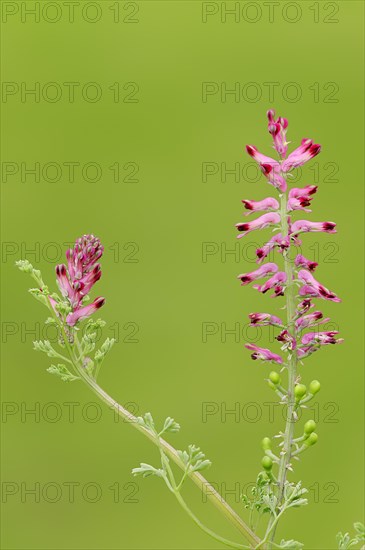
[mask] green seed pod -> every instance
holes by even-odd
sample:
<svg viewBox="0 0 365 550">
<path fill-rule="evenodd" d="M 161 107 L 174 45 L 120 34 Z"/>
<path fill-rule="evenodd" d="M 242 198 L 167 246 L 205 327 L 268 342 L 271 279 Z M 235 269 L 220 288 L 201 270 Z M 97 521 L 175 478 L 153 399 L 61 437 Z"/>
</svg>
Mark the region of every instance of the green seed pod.
<svg viewBox="0 0 365 550">
<path fill-rule="evenodd" d="M 304 433 L 307 434 L 311 434 L 316 428 L 316 424 L 314 420 L 309 420 L 305 423 L 304 428 Z"/>
<path fill-rule="evenodd" d="M 264 437 L 266 438 L 263 438 L 262 442 L 261 442 L 263 450 L 267 450 L 271 449 L 271 439 L 268 437 Z"/>
<path fill-rule="evenodd" d="M 277 389 L 275 384 L 274 384 L 269 380 L 268 379 L 268 383 L 269 387 L 273 390 L 276 390 Z"/>
<path fill-rule="evenodd" d="M 305 441 L 305 444 L 309 446 L 311 446 L 315 444 L 318 440 L 318 435 L 314 432 L 313 431 Z"/>
<path fill-rule="evenodd" d="M 303 384 L 297 384 L 294 389 L 294 394 L 297 399 L 300 399 L 306 394 L 307 390 L 306 386 Z"/>
<path fill-rule="evenodd" d="M 270 471 L 273 465 L 272 459 L 269 457 L 268 456 L 264 456 L 262 459 L 261 463 L 264 469 L 268 471 Z"/>
<path fill-rule="evenodd" d="M 320 387 L 321 387 L 320 383 L 318 380 L 314 380 L 310 383 L 309 388 L 310 393 L 314 395 L 320 391 Z"/>
<path fill-rule="evenodd" d="M 281 379 L 279 373 L 275 372 L 277 371 L 271 371 L 269 375 L 269 379 L 272 383 L 276 385 L 279 384 Z"/>
</svg>

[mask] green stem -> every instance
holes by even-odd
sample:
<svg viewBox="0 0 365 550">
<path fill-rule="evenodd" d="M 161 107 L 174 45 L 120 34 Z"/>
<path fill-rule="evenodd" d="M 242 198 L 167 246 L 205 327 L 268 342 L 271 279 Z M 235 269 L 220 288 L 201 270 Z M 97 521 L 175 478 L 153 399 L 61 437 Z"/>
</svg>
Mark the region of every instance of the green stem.
<svg viewBox="0 0 365 550">
<path fill-rule="evenodd" d="M 278 479 L 278 505 L 281 505 L 283 498 L 288 466 L 291 458 L 291 450 L 295 424 L 293 412 L 294 413 L 296 405 L 294 393 L 295 382 L 297 375 L 297 356 L 296 351 L 292 351 L 287 363 L 288 375 L 287 406 L 287 416 L 284 437 L 284 443 L 282 449 L 282 454 L 280 459 Z M 296 336 L 295 323 L 295 293 L 296 295 L 295 283 L 293 282 L 294 274 L 293 262 L 290 258 L 290 245 L 289 248 L 283 252 L 283 256 L 287 278 L 287 285 L 285 293 L 286 299 L 287 330 L 292 335 Z M 281 198 L 280 210 L 281 216 L 281 232 L 283 237 L 287 236 L 289 232 L 287 208 L 287 193 L 282 193 Z M 281 513 L 276 519 L 271 518 L 265 538 L 267 541 L 269 533 L 271 533 L 269 548 L 274 539 L 277 523 Z"/>
<path fill-rule="evenodd" d="M 276 528 L 278 521 L 285 511 L 286 508 L 284 507 L 279 514 L 275 517 L 268 530 L 266 533 L 265 537 L 255 548 L 255 550 L 259 550 L 259 549 L 264 547 L 264 545 L 268 540 L 270 535 Z"/>
<path fill-rule="evenodd" d="M 76 371 L 79 376 L 96 395 L 109 407 L 116 411 L 118 415 L 140 432 L 156 445 L 162 448 L 164 453 L 180 468 L 185 472 L 185 466 L 174 447 L 160 437 L 157 441 L 155 434 L 139 424 L 136 417 L 117 402 L 98 385 L 95 379 L 91 378 L 88 374 L 76 360 L 68 342 L 67 349 L 68 349 Z M 209 534 L 213 533 L 214 537 L 221 542 L 228 543 L 235 548 L 253 548 L 260 543 L 260 540 L 214 488 L 199 472 L 189 472 L 188 475 L 197 486 L 226 518 L 246 539 L 250 543 L 250 547 L 246 547 L 226 540 L 215 534 L 203 525 L 202 529 Z M 77 334 L 74 335 L 76 346 L 79 346 L 78 341 Z M 200 521 L 193 515 L 195 523 Z"/>
<path fill-rule="evenodd" d="M 203 531 L 214 539 L 232 548 L 245 550 L 250 548 L 250 547 L 232 542 L 218 535 L 211 530 L 202 523 L 195 515 L 190 509 L 179 492 L 175 491 L 174 493 L 176 498 L 181 506 L 198 527 L 203 530 Z"/>
<path fill-rule="evenodd" d="M 161 458 L 161 462 L 166 474 L 165 482 L 170 490 L 174 495 L 179 503 L 196 525 L 212 538 L 232 548 L 245 549 L 249 549 L 250 547 L 238 544 L 222 537 L 204 525 L 190 509 L 180 493 L 179 487 L 182 485 L 177 486 L 174 474 L 169 464 L 169 460 L 165 454 L 161 445 L 161 439 L 158 434 L 155 434 L 158 447 L 159 447 Z M 185 473 L 188 471 L 189 465 L 188 465 Z"/>
</svg>

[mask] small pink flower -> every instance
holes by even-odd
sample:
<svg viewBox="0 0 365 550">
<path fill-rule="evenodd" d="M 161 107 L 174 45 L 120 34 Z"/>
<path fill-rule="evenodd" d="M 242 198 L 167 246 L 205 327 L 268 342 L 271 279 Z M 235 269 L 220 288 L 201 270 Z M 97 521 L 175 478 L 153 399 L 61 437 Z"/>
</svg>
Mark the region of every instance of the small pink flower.
<svg viewBox="0 0 365 550">
<path fill-rule="evenodd" d="M 267 113 L 268 121 L 268 132 L 272 135 L 274 143 L 274 147 L 281 157 L 285 157 L 287 150 L 288 143 L 286 141 L 286 131 L 288 124 L 287 118 L 280 117 L 275 121 L 275 111 L 270 109 Z"/>
<path fill-rule="evenodd" d="M 297 349 L 297 355 L 298 359 L 303 359 L 307 357 L 319 349 L 318 346 L 304 346 L 302 347 Z"/>
<path fill-rule="evenodd" d="M 274 353 L 267 349 L 259 347 L 253 344 L 245 344 L 245 347 L 250 350 L 254 352 L 251 356 L 253 360 L 261 359 L 259 360 L 273 362 L 280 364 L 283 362 L 282 357 Z"/>
<path fill-rule="evenodd" d="M 319 232 L 332 233 L 336 233 L 335 226 L 337 225 L 333 222 L 313 222 L 306 220 L 298 220 L 291 225 L 291 233 L 296 234 L 304 232 Z"/>
<path fill-rule="evenodd" d="M 318 297 L 328 300 L 336 302 L 342 302 L 335 294 L 331 292 L 314 278 L 312 274 L 305 270 L 300 270 L 298 273 L 298 279 L 305 284 L 301 287 L 299 291 L 299 295 L 303 296 L 307 296 Z"/>
<path fill-rule="evenodd" d="M 279 209 L 279 203 L 275 198 L 269 197 L 260 201 L 246 200 L 241 200 L 247 210 L 251 211 L 244 214 L 248 216 L 251 212 L 266 211 L 274 211 Z"/>
<path fill-rule="evenodd" d="M 262 285 L 255 285 L 252 287 L 262 293 L 266 293 L 269 289 L 274 289 L 274 294 L 272 297 L 280 296 L 284 294 L 284 286 L 287 280 L 287 276 L 285 272 L 280 271 L 274 275 L 269 279 Z"/>
<path fill-rule="evenodd" d="M 317 262 L 313 262 L 309 260 L 302 255 L 298 254 L 295 259 L 295 266 L 297 267 L 301 267 L 307 269 L 313 273 L 318 265 L 318 263 Z"/>
<path fill-rule="evenodd" d="M 288 195 L 289 199 L 298 199 L 301 197 L 311 197 L 312 199 L 311 195 L 313 195 L 317 192 L 318 186 L 314 185 L 309 185 L 302 188 L 293 188 L 290 190 Z"/>
<path fill-rule="evenodd" d="M 78 295 L 77 290 L 72 287 L 68 277 L 66 266 L 64 264 L 56 265 L 56 277 L 58 285 L 62 295 L 70 300 L 72 306 L 76 308 L 80 300 Z"/>
<path fill-rule="evenodd" d="M 73 312 L 67 315 L 66 321 L 69 326 L 73 326 L 79 321 L 90 316 L 101 307 L 105 304 L 105 298 L 99 297 L 94 300 L 94 302 L 86 306 L 77 309 Z"/>
<path fill-rule="evenodd" d="M 56 274 L 58 285 L 63 296 L 68 299 L 73 310 L 66 318 L 67 323 L 72 326 L 79 320 L 84 318 L 103 305 L 105 300 L 100 297 L 91 304 L 82 308 L 82 303 L 85 297 L 91 290 L 94 285 L 101 277 L 101 267 L 98 261 L 102 255 L 104 250 L 99 239 L 91 235 L 85 235 L 76 241 L 74 247 L 66 251 L 66 255 L 68 262 L 68 267 L 62 264 L 56 266 Z"/>
<path fill-rule="evenodd" d="M 263 164 L 267 164 L 271 166 L 277 170 L 278 171 L 280 171 L 280 162 L 271 158 L 260 153 L 255 146 L 251 145 L 247 145 L 246 148 L 247 152 L 257 163 L 261 165 Z"/>
<path fill-rule="evenodd" d="M 287 184 L 285 178 L 281 174 L 279 170 L 268 163 L 263 163 L 260 165 L 262 171 L 266 177 L 269 183 L 282 192 L 285 192 L 287 188 Z"/>
<path fill-rule="evenodd" d="M 271 225 L 280 223 L 280 218 L 281 220 L 279 213 L 268 213 L 261 216 L 255 220 L 249 222 L 239 223 L 235 225 L 238 231 L 243 233 L 237 237 L 240 238 L 252 231 L 258 229 L 262 229 L 266 228 Z"/>
<path fill-rule="evenodd" d="M 278 266 L 274 263 L 266 263 L 256 270 L 249 273 L 244 274 L 240 274 L 237 278 L 241 280 L 241 286 L 247 285 L 254 280 L 268 276 L 273 274 L 278 271 Z"/>
<path fill-rule="evenodd" d="M 299 331 L 308 328 L 317 324 L 322 324 L 327 322 L 330 321 L 330 318 L 323 318 L 323 313 L 319 311 L 316 311 L 304 316 L 303 316 L 296 320 L 295 325 L 297 330 Z"/>
<path fill-rule="evenodd" d="M 304 315 L 307 311 L 313 307 L 314 307 L 314 304 L 311 303 L 311 299 L 307 299 L 307 298 L 298 304 L 296 312 L 298 316 Z"/>
<path fill-rule="evenodd" d="M 261 263 L 277 245 L 282 251 L 289 247 L 290 243 L 290 239 L 287 235 L 284 239 L 281 234 L 282 233 L 278 233 L 272 237 L 264 246 L 256 250 L 256 254 L 258 259 L 256 263 Z"/>
<path fill-rule="evenodd" d="M 269 325 L 282 327 L 283 323 L 281 319 L 275 316 L 268 313 L 252 313 L 248 315 L 251 322 L 251 326 L 265 326 Z"/>
<path fill-rule="evenodd" d="M 289 199 L 287 205 L 288 211 L 302 210 L 308 213 L 311 212 L 311 209 L 305 207 L 310 206 L 311 197 L 299 197 L 301 198 L 297 198 Z"/>
<path fill-rule="evenodd" d="M 260 153 L 255 146 L 247 145 L 246 149 L 249 155 L 259 164 L 261 169 L 268 180 L 270 184 L 279 189 L 280 191 L 285 192 L 287 187 L 285 179 L 281 174 L 281 167 L 280 162 L 277 161 Z"/>
<path fill-rule="evenodd" d="M 294 350 L 296 348 L 297 344 L 295 339 L 294 336 L 289 333 L 288 330 L 284 329 L 276 338 L 278 341 L 283 343 L 284 345 L 282 349 Z"/>
<path fill-rule="evenodd" d="M 325 332 L 310 332 L 306 334 L 302 337 L 302 343 L 304 346 L 311 345 L 317 345 L 315 344 L 323 345 L 343 343 L 343 339 L 336 339 L 335 337 L 338 333 L 338 331 L 327 331 Z"/>
<path fill-rule="evenodd" d="M 308 161 L 320 153 L 321 147 L 319 144 L 314 144 L 312 140 L 308 139 L 303 139 L 300 146 L 291 153 L 286 160 L 283 161 L 281 168 L 283 172 L 287 172 L 306 163 Z"/>
</svg>

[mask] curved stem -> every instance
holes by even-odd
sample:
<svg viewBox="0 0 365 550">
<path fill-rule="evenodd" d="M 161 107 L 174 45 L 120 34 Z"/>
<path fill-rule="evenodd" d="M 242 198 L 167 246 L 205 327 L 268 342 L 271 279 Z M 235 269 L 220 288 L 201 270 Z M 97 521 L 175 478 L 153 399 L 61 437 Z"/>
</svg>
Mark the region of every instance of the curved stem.
<svg viewBox="0 0 365 550">
<path fill-rule="evenodd" d="M 95 379 L 91 377 L 79 362 L 69 341 L 63 324 L 57 315 L 50 303 L 47 302 L 47 306 L 56 322 L 59 327 L 73 366 L 80 377 L 101 400 L 107 405 L 113 409 L 127 422 L 131 424 L 140 432 L 156 445 L 185 472 L 185 465 L 181 460 L 175 448 L 161 438 L 156 439 L 155 434 L 137 423 L 137 418 L 121 405 L 117 402 L 98 385 Z M 249 543 L 249 547 L 230 542 L 216 534 L 200 522 L 188 508 L 180 495 L 179 495 L 189 513 L 194 520 L 204 531 L 223 543 L 235 548 L 239 548 L 243 549 L 256 547 L 261 541 L 250 528 L 205 478 L 198 472 L 189 472 L 188 475 L 198 487 L 202 493 L 204 489 L 207 497 L 235 528 L 241 532 Z M 81 353 L 81 346 L 76 333 L 74 333 L 74 340 L 77 348 Z M 45 285 L 42 281 L 41 288 Z M 82 352 L 80 358 L 82 358 Z"/>
<path fill-rule="evenodd" d="M 189 476 L 199 488 L 220 511 L 245 537 L 251 545 L 256 545 L 260 542 L 258 538 L 206 479 L 198 472 L 193 472 L 188 474 Z M 77 371 L 84 381 L 92 390 L 101 399 L 110 407 L 116 410 L 117 414 L 133 426 L 157 446 L 158 444 L 153 433 L 138 424 L 135 416 L 125 409 L 110 396 L 92 379 L 78 367 Z M 185 467 L 178 455 L 177 451 L 169 443 L 160 438 L 160 443 L 165 453 L 184 471 Z M 245 547 L 237 545 L 236 548 L 243 548 Z"/>
<path fill-rule="evenodd" d="M 249 549 L 250 547 L 232 542 L 218 535 L 212 531 L 201 522 L 190 509 L 179 492 L 175 491 L 174 493 L 176 498 L 181 506 L 187 513 L 197 526 L 214 539 L 232 548 L 239 549 Z"/>
<path fill-rule="evenodd" d="M 107 405 L 114 410 L 127 422 L 144 435 L 157 446 L 161 445 L 164 453 L 179 467 L 184 471 L 185 467 L 178 454 L 175 448 L 161 438 L 157 441 L 155 435 L 150 431 L 142 426 L 137 422 L 137 418 L 116 401 L 98 385 L 79 364 L 75 359 L 71 351 L 69 350 L 75 368 L 78 374 L 91 390 Z M 251 549 L 261 542 L 260 540 L 214 488 L 199 472 L 190 472 L 188 475 L 199 488 L 223 515 L 228 519 L 231 524 L 239 530 L 250 544 Z M 214 534 L 215 537 L 219 537 L 219 540 L 227 544 L 224 539 Z M 235 548 L 247 548 L 241 545 L 236 545 Z M 208 528 L 204 527 L 205 530 L 211 532 Z M 75 339 L 77 343 L 77 336 L 75 333 Z M 196 518 L 195 522 L 200 520 Z M 230 543 L 231 545 L 236 543 Z"/>
</svg>

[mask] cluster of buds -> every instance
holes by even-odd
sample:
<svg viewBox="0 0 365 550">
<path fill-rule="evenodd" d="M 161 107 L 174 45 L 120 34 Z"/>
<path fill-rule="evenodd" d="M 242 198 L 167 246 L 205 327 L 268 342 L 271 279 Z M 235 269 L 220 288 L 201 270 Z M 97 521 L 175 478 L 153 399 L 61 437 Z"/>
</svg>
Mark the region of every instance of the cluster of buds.
<svg viewBox="0 0 365 550">
<path fill-rule="evenodd" d="M 89 293 L 94 285 L 101 277 L 101 267 L 98 261 L 101 257 L 104 249 L 99 240 L 93 235 L 85 235 L 76 241 L 74 247 L 66 251 L 67 265 L 62 264 L 56 265 L 56 272 L 57 282 L 61 293 L 69 305 L 69 311 L 66 317 L 66 324 L 73 327 L 77 322 L 90 316 L 97 310 L 104 305 L 105 299 L 101 297 L 96 298 L 91 304 L 82 305 L 87 299 Z M 58 314 L 60 309 L 57 310 L 57 302 L 51 297 L 49 297 L 52 305 Z"/>
</svg>

